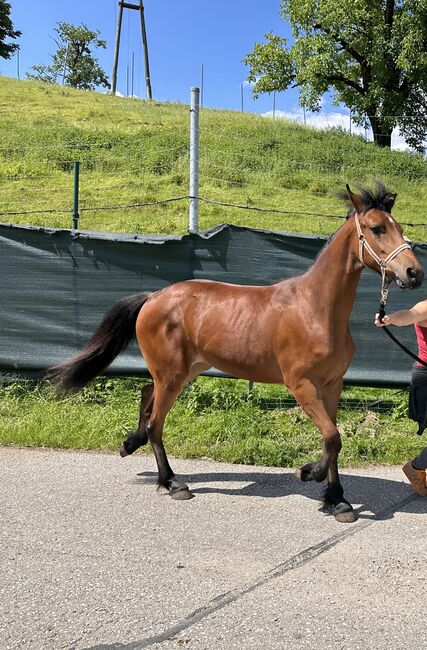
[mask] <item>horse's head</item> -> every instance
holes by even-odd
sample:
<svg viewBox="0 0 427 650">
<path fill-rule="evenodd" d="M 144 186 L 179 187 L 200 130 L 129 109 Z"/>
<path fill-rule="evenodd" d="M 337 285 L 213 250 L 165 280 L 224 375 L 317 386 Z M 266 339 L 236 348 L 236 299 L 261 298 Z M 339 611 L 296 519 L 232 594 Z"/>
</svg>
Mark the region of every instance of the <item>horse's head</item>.
<svg viewBox="0 0 427 650">
<path fill-rule="evenodd" d="M 376 271 L 383 275 L 387 284 L 395 280 L 400 287 L 413 289 L 421 285 L 424 274 L 423 268 L 403 235 L 402 227 L 391 217 L 391 211 L 395 201 L 396 195 L 388 191 L 381 182 L 377 182 L 374 192 L 364 188 L 357 194 L 353 193 L 347 184 L 347 194 L 352 206 L 349 216 L 354 218 L 355 228 L 359 242 L 358 249 L 358 258 L 363 265 Z"/>
</svg>

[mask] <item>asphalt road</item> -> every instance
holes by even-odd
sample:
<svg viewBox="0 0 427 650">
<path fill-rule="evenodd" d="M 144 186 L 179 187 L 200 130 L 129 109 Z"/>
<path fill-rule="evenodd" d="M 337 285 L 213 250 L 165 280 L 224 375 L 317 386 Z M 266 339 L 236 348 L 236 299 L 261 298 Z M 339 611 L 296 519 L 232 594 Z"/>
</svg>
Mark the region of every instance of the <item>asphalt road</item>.
<svg viewBox="0 0 427 650">
<path fill-rule="evenodd" d="M 425 649 L 427 645 L 425 602 L 427 571 L 427 501 L 410 490 L 399 468 L 373 468 L 341 472 L 346 495 L 360 513 L 357 523 L 343 525 L 318 510 L 321 485 L 298 483 L 291 470 L 239 466 L 203 461 L 172 460 L 176 472 L 187 479 L 196 497 L 189 501 L 176 501 L 155 491 L 154 457 L 138 455 L 122 459 L 118 455 L 0 448 L 1 489 L 0 494 L 0 648 L 102 650 L 117 648 L 262 649 Z"/>
</svg>

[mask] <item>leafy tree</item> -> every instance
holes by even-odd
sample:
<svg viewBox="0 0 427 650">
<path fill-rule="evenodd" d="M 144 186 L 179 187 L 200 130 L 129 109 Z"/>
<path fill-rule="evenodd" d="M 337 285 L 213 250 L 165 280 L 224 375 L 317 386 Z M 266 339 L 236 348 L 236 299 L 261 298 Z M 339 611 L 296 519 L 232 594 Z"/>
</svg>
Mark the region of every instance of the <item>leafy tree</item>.
<svg viewBox="0 0 427 650">
<path fill-rule="evenodd" d="M 422 150 L 427 131 L 427 0 L 281 0 L 281 16 L 292 25 L 295 42 L 290 47 L 285 39 L 271 33 L 266 34 L 267 42 L 257 44 L 244 61 L 250 66 L 248 80 L 255 83 L 253 92 L 255 96 L 265 92 L 282 91 L 292 85 L 300 87 L 301 104 L 313 111 L 319 110 L 321 95 L 333 88 L 335 104 L 344 103 L 351 109 L 353 120 L 361 126 L 368 118 L 377 144 L 390 147 L 393 127 L 398 126 L 407 143 L 416 149 Z"/>
<path fill-rule="evenodd" d="M 51 66 L 41 65 L 32 66 L 33 73 L 26 75 L 30 78 L 34 78 L 45 82 L 56 83 L 59 77 L 64 76 L 64 83 L 73 87 L 83 89 L 93 89 L 98 86 L 111 87 L 105 73 L 100 66 L 92 51 L 93 48 L 106 48 L 106 41 L 99 39 L 99 30 L 93 31 L 83 24 L 76 26 L 60 21 L 55 29 L 60 41 L 55 40 L 59 48 L 52 57 L 52 62 Z"/>
<path fill-rule="evenodd" d="M 7 59 L 9 59 L 15 50 L 19 48 L 19 44 L 9 44 L 5 43 L 5 39 L 9 38 L 11 39 L 15 39 L 21 36 L 21 32 L 14 30 L 12 22 L 9 16 L 11 8 L 10 3 L 5 0 L 0 0 L 0 57 Z"/>
</svg>

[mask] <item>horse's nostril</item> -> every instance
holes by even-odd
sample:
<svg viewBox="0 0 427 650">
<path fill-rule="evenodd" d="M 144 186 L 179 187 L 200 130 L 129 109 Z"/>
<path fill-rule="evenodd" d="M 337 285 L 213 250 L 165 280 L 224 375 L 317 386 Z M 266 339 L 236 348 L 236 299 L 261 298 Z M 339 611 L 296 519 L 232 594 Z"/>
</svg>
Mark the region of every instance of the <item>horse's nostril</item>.
<svg viewBox="0 0 427 650">
<path fill-rule="evenodd" d="M 424 274 L 422 267 L 418 268 L 419 269 L 412 267 L 408 267 L 406 270 L 407 277 L 409 281 L 410 288 L 416 288 L 421 286 L 423 280 Z"/>
</svg>

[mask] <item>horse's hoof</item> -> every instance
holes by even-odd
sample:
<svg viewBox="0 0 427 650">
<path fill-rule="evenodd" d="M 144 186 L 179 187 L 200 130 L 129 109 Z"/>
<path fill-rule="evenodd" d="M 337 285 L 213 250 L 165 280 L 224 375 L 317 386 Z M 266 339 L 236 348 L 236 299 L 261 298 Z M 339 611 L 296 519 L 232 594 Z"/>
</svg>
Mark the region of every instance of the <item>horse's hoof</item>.
<svg viewBox="0 0 427 650">
<path fill-rule="evenodd" d="M 317 479 L 313 473 L 313 469 L 312 466 L 308 467 L 306 466 L 302 466 L 296 470 L 295 475 L 297 479 L 303 482 L 305 482 L 313 480 L 317 480 Z"/>
<path fill-rule="evenodd" d="M 338 504 L 332 509 L 332 513 L 337 521 L 341 523 L 354 523 L 357 519 L 357 514 L 353 509 L 351 505 L 345 502 L 343 502 Z"/>
<path fill-rule="evenodd" d="M 177 500 L 189 500 L 195 497 L 196 496 L 192 493 L 191 493 L 187 485 L 183 484 L 176 488 L 172 489 L 169 493 L 172 499 Z"/>
<path fill-rule="evenodd" d="M 122 458 L 128 456 L 129 454 L 129 453 L 125 448 L 123 444 L 120 447 L 119 451 L 120 455 Z"/>
</svg>

